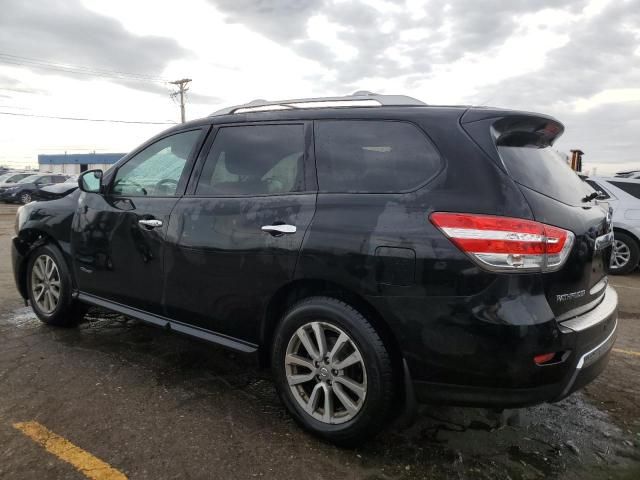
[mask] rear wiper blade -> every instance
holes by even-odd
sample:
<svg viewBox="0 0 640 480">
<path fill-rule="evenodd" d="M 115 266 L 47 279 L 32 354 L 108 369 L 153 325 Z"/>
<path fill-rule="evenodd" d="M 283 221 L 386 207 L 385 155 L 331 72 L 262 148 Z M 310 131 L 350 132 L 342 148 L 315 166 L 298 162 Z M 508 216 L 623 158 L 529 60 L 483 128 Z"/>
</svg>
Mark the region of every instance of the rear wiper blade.
<svg viewBox="0 0 640 480">
<path fill-rule="evenodd" d="M 582 198 L 582 202 L 586 202 L 585 203 L 601 197 L 601 192 L 594 192 Z"/>
</svg>

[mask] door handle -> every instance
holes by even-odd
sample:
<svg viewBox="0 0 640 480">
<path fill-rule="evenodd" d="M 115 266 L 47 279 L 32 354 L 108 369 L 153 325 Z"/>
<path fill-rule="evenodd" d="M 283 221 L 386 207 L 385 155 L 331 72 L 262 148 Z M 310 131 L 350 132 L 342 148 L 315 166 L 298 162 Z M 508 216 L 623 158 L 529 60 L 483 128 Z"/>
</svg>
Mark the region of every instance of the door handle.
<svg viewBox="0 0 640 480">
<path fill-rule="evenodd" d="M 151 229 L 155 228 L 160 227 L 164 224 L 161 220 L 153 219 L 144 219 L 138 221 L 139 224 L 146 227 Z"/>
<path fill-rule="evenodd" d="M 297 227 L 293 225 L 285 224 L 280 224 L 278 225 L 266 225 L 261 227 L 262 231 L 269 233 L 273 235 L 292 234 L 296 233 Z"/>
</svg>

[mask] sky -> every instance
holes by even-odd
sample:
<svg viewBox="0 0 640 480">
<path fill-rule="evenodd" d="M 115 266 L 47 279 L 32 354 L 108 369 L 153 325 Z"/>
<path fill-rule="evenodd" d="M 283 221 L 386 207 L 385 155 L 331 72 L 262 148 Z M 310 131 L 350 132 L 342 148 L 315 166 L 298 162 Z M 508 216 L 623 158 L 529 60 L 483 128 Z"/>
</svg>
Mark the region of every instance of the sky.
<svg viewBox="0 0 640 480">
<path fill-rule="evenodd" d="M 193 79 L 187 99 L 187 119 L 202 117 L 222 107 L 254 100 L 346 95 L 362 89 L 384 94 L 407 94 L 431 104 L 489 105 L 547 113 L 559 119 L 567 129 L 555 147 L 564 153 L 577 147 L 585 152 L 583 169 L 605 175 L 640 165 L 640 0 L 367 0 L 191 0 L 187 2 L 151 0 L 2 0 L 0 19 L 0 164 L 15 167 L 36 166 L 38 153 L 126 152 L 179 120 L 179 109 L 168 81 L 187 77 Z M 146 123 L 97 122 L 53 119 L 42 116 Z"/>
</svg>

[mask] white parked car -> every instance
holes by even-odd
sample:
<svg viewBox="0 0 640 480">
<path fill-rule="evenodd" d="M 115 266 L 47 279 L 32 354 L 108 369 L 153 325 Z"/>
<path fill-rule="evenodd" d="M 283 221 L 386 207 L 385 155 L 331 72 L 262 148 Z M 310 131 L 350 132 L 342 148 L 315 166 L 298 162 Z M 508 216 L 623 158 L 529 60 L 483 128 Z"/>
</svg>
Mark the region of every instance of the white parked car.
<svg viewBox="0 0 640 480">
<path fill-rule="evenodd" d="M 28 172 L 10 171 L 0 175 L 0 191 L 15 185 L 17 182 L 30 175 L 34 172 Z"/>
<path fill-rule="evenodd" d="M 601 193 L 601 199 L 609 203 L 613 209 L 614 241 L 614 249 L 612 253 L 610 268 L 610 274 L 626 274 L 632 272 L 638 265 L 640 257 L 640 179 L 635 179 L 616 177 L 609 178 L 599 177 L 589 177 L 585 181 L 597 191 Z"/>
</svg>

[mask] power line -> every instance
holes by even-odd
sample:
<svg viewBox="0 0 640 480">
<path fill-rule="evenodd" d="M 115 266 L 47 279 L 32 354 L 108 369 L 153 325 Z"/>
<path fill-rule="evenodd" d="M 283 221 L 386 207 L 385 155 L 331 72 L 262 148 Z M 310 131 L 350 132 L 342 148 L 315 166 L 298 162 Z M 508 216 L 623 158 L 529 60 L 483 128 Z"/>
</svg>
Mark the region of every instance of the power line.
<svg viewBox="0 0 640 480">
<path fill-rule="evenodd" d="M 0 115 L 4 115 L 26 117 L 31 117 L 48 119 L 65 120 L 79 121 L 98 122 L 111 123 L 134 124 L 163 125 L 175 125 L 175 122 L 165 122 L 143 121 L 116 120 L 110 119 L 98 119 L 74 117 L 55 116 L 32 114 L 9 112 L 4 112 L 0 111 Z"/>
<path fill-rule="evenodd" d="M 124 80 L 131 80 L 155 83 L 168 83 L 168 80 L 157 76 L 119 71 L 114 71 L 64 63 L 50 61 L 27 57 L 24 57 L 0 52 L 0 63 L 2 63 L 19 66 L 47 69 L 61 72 Z"/>
</svg>

